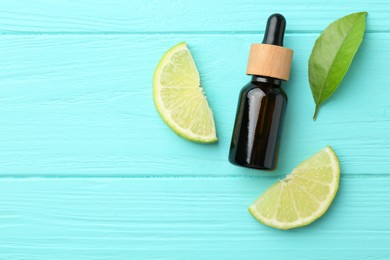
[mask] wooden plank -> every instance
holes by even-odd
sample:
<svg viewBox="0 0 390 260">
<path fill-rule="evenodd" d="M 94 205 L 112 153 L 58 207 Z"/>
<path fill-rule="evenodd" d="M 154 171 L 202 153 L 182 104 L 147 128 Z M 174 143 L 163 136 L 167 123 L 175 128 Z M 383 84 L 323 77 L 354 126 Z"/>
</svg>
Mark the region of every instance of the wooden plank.
<svg viewBox="0 0 390 260">
<path fill-rule="evenodd" d="M 272 1 L 256 1 L 252 0 L 234 1 L 209 1 L 205 0 L 195 1 L 181 1 L 177 0 L 153 1 L 133 0 L 135 1 L 107 0 L 103 1 L 87 0 L 74 1 L 70 0 L 53 1 L 40 0 L 36 1 L 22 0 L 18 1 L 10 0 L 3 0 L 0 12 L 1 22 L 0 33 L 18 33 L 45 32 L 49 33 L 82 32 L 94 33 L 101 32 L 112 32 L 123 33 L 134 32 L 138 33 L 153 32 L 216 32 L 263 31 L 265 22 L 269 15 L 276 12 L 284 14 L 288 20 L 288 31 L 321 31 L 332 21 L 352 12 L 369 11 L 368 30 L 373 31 L 389 31 L 390 19 L 390 6 L 387 0 L 358 1 L 350 0 L 319 0 L 314 2 L 299 0 L 292 3 L 288 0 Z"/>
<path fill-rule="evenodd" d="M 256 175 L 264 173 L 234 167 L 227 162 L 227 157 L 239 89 L 250 79 L 244 74 L 250 44 L 259 38 L 253 35 L 68 35 L 1 36 L 0 75 L 0 174 L 4 176 L 44 176 L 48 175 L 89 176 L 101 175 L 106 176 L 199 176 Z M 314 106 L 307 78 L 307 61 L 316 36 L 311 34 L 295 34 L 286 36 L 286 45 L 295 50 L 291 80 L 285 86 L 289 99 L 278 170 L 275 174 L 285 174 L 301 161 L 328 144 L 333 146 L 340 157 L 343 174 L 388 174 L 390 169 L 389 151 L 390 109 L 388 98 L 390 94 L 388 69 L 390 65 L 389 55 L 390 33 L 367 34 L 347 77 L 334 97 L 321 109 L 317 122 L 312 121 Z M 184 40 L 188 42 L 200 70 L 203 86 L 214 111 L 220 143 L 213 145 L 201 145 L 188 142 L 176 136 L 163 123 L 156 112 L 152 101 L 151 82 L 154 69 L 164 51 L 176 43 Z"/>
<path fill-rule="evenodd" d="M 390 255 L 390 224 L 389 191 L 390 178 L 342 178 L 340 190 L 330 210 L 317 222 L 307 227 L 289 231 L 274 230 L 255 221 L 246 210 L 247 206 L 264 190 L 274 182 L 276 178 L 158 178 L 74 179 L 70 178 L 52 179 L 0 179 L 0 208 L 1 216 L 0 233 L 0 259 L 171 259 L 209 259 L 211 255 L 213 259 L 259 259 L 265 256 L 269 259 L 300 259 L 304 258 L 317 259 L 388 259 Z"/>
</svg>

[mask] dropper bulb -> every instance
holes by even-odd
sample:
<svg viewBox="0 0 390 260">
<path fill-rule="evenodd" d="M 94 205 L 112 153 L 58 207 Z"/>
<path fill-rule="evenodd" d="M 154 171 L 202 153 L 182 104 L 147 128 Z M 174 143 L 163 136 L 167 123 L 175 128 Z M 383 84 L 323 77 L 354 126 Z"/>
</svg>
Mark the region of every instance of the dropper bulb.
<svg viewBox="0 0 390 260">
<path fill-rule="evenodd" d="M 283 15 L 276 13 L 271 15 L 268 19 L 266 28 L 263 41 L 262 43 L 265 44 L 283 46 L 283 42 L 285 29 L 286 25 L 286 21 Z"/>
</svg>

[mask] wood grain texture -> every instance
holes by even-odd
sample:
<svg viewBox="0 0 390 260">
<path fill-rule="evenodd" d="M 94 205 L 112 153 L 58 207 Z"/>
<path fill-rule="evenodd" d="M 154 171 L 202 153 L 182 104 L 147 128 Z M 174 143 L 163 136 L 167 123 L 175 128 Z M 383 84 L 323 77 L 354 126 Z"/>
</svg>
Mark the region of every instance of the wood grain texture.
<svg viewBox="0 0 390 260">
<path fill-rule="evenodd" d="M 289 80 L 293 55 L 293 51 L 291 49 L 275 45 L 265 44 L 252 44 L 250 50 L 246 72 L 247 75 L 252 75 L 265 76 L 279 79 L 287 81 Z"/>
<path fill-rule="evenodd" d="M 191 33 L 195 31 L 202 32 L 229 32 L 252 31 L 256 32 L 264 30 L 265 22 L 270 14 L 277 12 L 284 14 L 288 21 L 288 31 L 321 31 L 332 21 L 352 12 L 365 11 L 369 12 L 368 30 L 377 31 L 389 31 L 390 17 L 390 6 L 387 0 L 356 1 L 352 0 L 318 0 L 314 2 L 305 0 L 299 0 L 292 2 L 288 0 L 270 1 L 255 1 L 251 0 L 235 1 L 212 1 L 202 0 L 198 1 L 184 0 L 159 1 L 153 0 L 146 1 L 142 0 L 125 1 L 121 0 L 63 0 L 59 1 L 41 0 L 34 1 L 26 0 L 3 0 L 0 12 L 1 25 L 0 32 L 5 33 L 30 32 L 65 33 L 73 32 L 104 33 L 116 32 L 120 33 L 135 32 L 139 33 L 158 32 L 182 32 Z"/>
<path fill-rule="evenodd" d="M 81 259 L 187 260 L 212 259 L 218 260 L 255 259 L 390 259 L 390 177 L 390 107 L 389 103 L 390 31 L 390 6 L 387 0 L 356 1 L 320 0 L 240 1 L 72 0 L 2 0 L 0 12 L 0 245 L 0 259 L 24 260 Z M 285 87 L 289 98 L 278 171 L 267 173 L 235 167 L 226 162 L 239 89 L 249 80 L 245 73 L 250 44 L 261 40 L 267 16 L 275 12 L 284 13 L 288 22 L 285 45 L 295 50 L 290 81 Z M 285 232 L 266 227 L 254 220 L 246 210 L 247 206 L 279 177 L 290 171 L 295 165 L 327 144 L 332 145 L 340 157 L 342 172 L 341 187 L 333 205 L 324 217 L 308 227 Z M 176 136 L 165 126 L 155 110 L 152 99 L 152 74 L 162 54 L 170 47 L 181 41 L 187 41 L 200 71 L 203 86 L 214 111 L 220 142 L 214 145 L 202 145 L 190 143 Z M 314 108 L 307 77 L 307 61 L 315 39 L 330 22 L 349 13 L 368 10 L 367 34 L 351 68 L 332 100 L 324 105 L 316 123 L 311 120 Z"/>
<path fill-rule="evenodd" d="M 279 231 L 256 222 L 245 209 L 257 196 L 274 182 L 275 178 L 193 178 L 91 179 L 0 179 L 0 210 L 1 214 L 0 233 L 0 259 L 154 259 L 174 260 L 181 259 L 276 259 L 388 259 L 390 255 L 390 221 L 390 210 L 388 206 L 390 202 L 389 177 L 375 179 L 367 178 L 342 178 L 340 190 L 330 210 L 319 220 L 308 227 L 287 231 Z"/>
<path fill-rule="evenodd" d="M 265 173 L 234 167 L 228 163 L 227 158 L 239 90 L 250 80 L 245 74 L 250 44 L 262 37 L 255 35 L 56 35 L 3 36 L 0 43 L 3 53 L 0 59 L 0 144 L 0 174 L 4 176 L 114 176 L 194 176 L 261 175 Z M 285 45 L 295 50 L 290 81 L 284 86 L 289 98 L 278 171 L 269 175 L 282 175 L 288 172 L 300 162 L 328 144 L 333 146 L 340 157 L 343 174 L 388 174 L 390 167 L 389 153 L 390 149 L 390 107 L 388 99 L 389 88 L 386 83 L 390 81 L 388 70 L 390 66 L 389 55 L 390 34 L 385 33 L 367 34 L 349 72 L 332 99 L 322 107 L 318 121 L 312 122 L 314 105 L 307 78 L 307 62 L 316 34 L 290 34 L 286 36 Z M 199 68 L 204 89 L 215 114 L 219 143 L 214 145 L 201 145 L 188 142 L 176 136 L 161 120 L 155 110 L 152 99 L 152 77 L 155 67 L 163 53 L 171 46 L 182 40 L 187 41 Z"/>
</svg>

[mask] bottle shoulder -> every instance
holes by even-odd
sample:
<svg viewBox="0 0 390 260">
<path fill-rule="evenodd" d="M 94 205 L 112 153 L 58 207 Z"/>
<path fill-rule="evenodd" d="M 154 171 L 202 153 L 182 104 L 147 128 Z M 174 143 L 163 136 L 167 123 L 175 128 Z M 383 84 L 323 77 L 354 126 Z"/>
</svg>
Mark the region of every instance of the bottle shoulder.
<svg viewBox="0 0 390 260">
<path fill-rule="evenodd" d="M 244 86 L 241 91 L 241 94 L 246 94 L 246 95 L 252 90 L 256 90 L 254 89 L 261 90 L 264 94 L 265 95 L 271 95 L 276 96 L 280 95 L 286 98 L 287 100 L 287 96 L 285 92 L 280 85 L 271 84 L 267 84 L 260 82 L 250 82 Z"/>
</svg>

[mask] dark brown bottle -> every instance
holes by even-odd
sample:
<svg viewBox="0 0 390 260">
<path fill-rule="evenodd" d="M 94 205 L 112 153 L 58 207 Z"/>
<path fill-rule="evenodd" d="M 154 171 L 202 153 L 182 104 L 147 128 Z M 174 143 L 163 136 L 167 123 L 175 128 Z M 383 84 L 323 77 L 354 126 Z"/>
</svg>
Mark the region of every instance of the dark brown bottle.
<svg viewBox="0 0 390 260">
<path fill-rule="evenodd" d="M 266 30 L 262 44 L 252 44 L 247 69 L 247 74 L 252 76 L 251 82 L 246 85 L 241 91 L 238 103 L 237 113 L 233 132 L 229 156 L 229 161 L 233 164 L 246 167 L 265 170 L 272 170 L 276 168 L 279 142 L 287 103 L 287 97 L 281 86 L 283 80 L 288 80 L 289 76 L 293 52 L 289 49 L 282 47 L 286 22 L 284 17 L 279 14 L 274 14 L 269 17 Z"/>
</svg>

